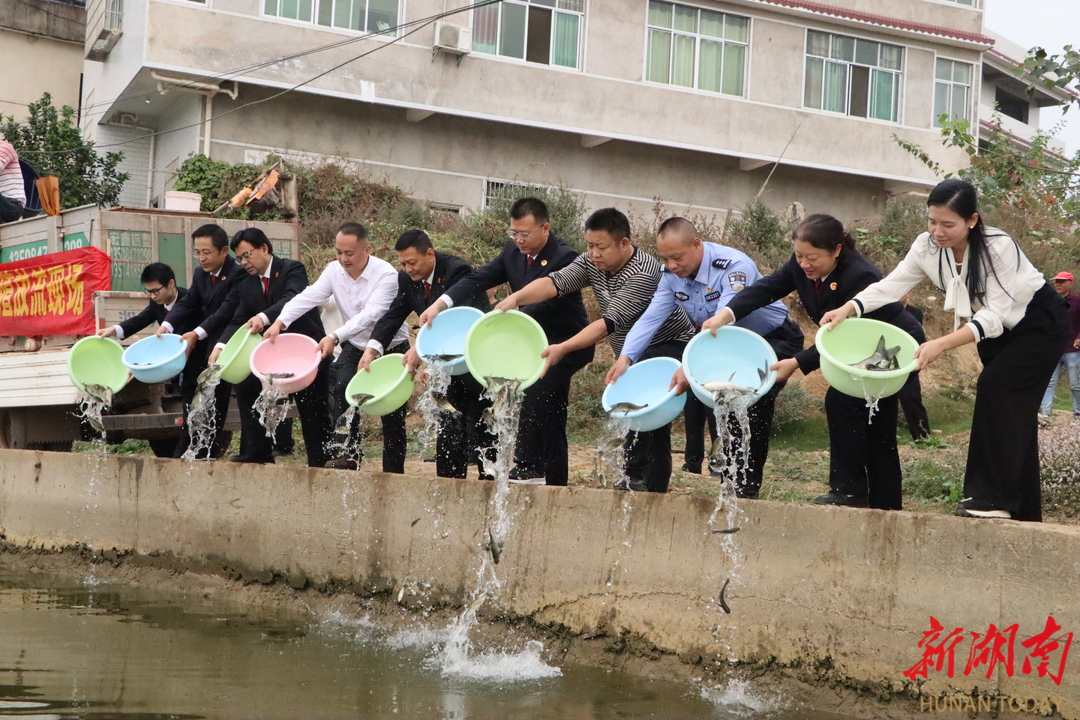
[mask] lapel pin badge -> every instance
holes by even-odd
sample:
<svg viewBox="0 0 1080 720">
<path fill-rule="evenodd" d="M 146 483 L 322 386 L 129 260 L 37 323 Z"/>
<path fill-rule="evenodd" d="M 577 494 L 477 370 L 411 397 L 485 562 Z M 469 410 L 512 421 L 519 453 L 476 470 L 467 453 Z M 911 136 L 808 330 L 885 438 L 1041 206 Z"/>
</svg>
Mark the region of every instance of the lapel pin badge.
<svg viewBox="0 0 1080 720">
<path fill-rule="evenodd" d="M 548 263 L 548 261 L 546 260 L 542 260 L 540 264 L 541 264 L 542 267 L 547 265 Z"/>
<path fill-rule="evenodd" d="M 837 284 L 836 282 L 832 282 L 830 285 L 830 289 L 834 291 L 837 289 Z"/>
</svg>

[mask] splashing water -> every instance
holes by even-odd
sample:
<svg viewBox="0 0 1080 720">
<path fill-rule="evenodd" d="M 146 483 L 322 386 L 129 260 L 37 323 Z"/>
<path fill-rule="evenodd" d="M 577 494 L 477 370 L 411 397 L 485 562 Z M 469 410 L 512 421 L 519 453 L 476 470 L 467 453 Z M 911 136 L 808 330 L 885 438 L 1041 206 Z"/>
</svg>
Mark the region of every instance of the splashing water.
<svg viewBox="0 0 1080 720">
<path fill-rule="evenodd" d="M 274 439 L 278 427 L 287 417 L 292 405 L 289 393 L 279 385 L 274 384 L 273 378 L 267 378 L 262 381 L 262 390 L 254 403 L 253 408 L 257 414 L 260 424 L 264 427 L 269 438 Z"/>
<path fill-rule="evenodd" d="M 629 482 L 625 472 L 626 460 L 626 436 L 629 431 L 630 420 L 622 417 L 609 416 L 603 427 L 603 431 L 598 441 L 595 459 L 595 474 L 600 483 L 600 487 L 606 487 L 611 486 L 618 490 L 631 490 Z"/>
<path fill-rule="evenodd" d="M 866 378 L 850 375 L 853 381 L 858 381 L 862 389 L 864 398 L 866 401 L 866 406 L 869 410 L 868 417 L 868 424 L 872 424 L 873 417 L 879 410 L 879 403 L 883 396 L 885 388 L 883 385 L 875 397 L 869 390 L 866 383 Z"/>
<path fill-rule="evenodd" d="M 713 703 L 718 709 L 730 712 L 730 716 L 725 713 L 725 717 L 744 717 L 748 715 L 757 715 L 776 712 L 785 704 L 778 697 L 769 697 L 760 691 L 755 689 L 749 680 L 735 678 L 730 680 L 725 683 L 712 686 L 702 686 L 700 693 L 701 698 Z"/>
<path fill-rule="evenodd" d="M 100 433 L 102 442 L 106 441 L 106 433 L 101 416 L 112 407 L 113 394 L 110 388 L 95 384 L 86 384 L 79 398 L 79 414 L 96 432 Z"/>
<path fill-rule="evenodd" d="M 216 400 L 215 391 L 220 382 L 222 366 L 213 364 L 201 373 L 198 379 L 195 394 L 189 410 L 187 422 L 191 441 L 188 450 L 183 454 L 183 459 L 190 461 L 201 458 L 209 460 L 216 433 Z"/>
<path fill-rule="evenodd" d="M 359 407 L 363 401 L 359 401 L 357 405 L 350 404 L 346 411 L 337 419 L 334 429 L 334 438 L 328 443 L 328 450 L 332 456 L 349 458 L 355 462 L 359 469 L 363 454 L 362 445 L 363 435 L 361 431 L 364 416 Z"/>
<path fill-rule="evenodd" d="M 419 434 L 419 438 L 425 450 L 429 450 L 437 440 L 439 428 L 445 414 L 460 414 L 449 402 L 446 395 L 451 379 L 451 375 L 444 365 L 432 363 L 428 366 L 426 371 L 427 385 L 427 391 L 421 397 L 418 403 L 418 408 L 424 420 L 424 425 Z"/>
</svg>

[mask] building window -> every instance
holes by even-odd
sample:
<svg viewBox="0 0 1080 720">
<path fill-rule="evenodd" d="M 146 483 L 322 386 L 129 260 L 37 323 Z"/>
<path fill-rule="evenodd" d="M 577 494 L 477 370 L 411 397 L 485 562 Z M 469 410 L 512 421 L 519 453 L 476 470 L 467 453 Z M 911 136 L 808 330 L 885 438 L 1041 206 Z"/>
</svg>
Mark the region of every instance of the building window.
<svg viewBox="0 0 1080 720">
<path fill-rule="evenodd" d="M 385 32 L 398 27 L 399 0 L 264 0 L 264 15 L 315 23 L 325 26 L 365 32 Z M 396 35 L 396 29 L 385 34 L 392 36 Z"/>
<path fill-rule="evenodd" d="M 473 47 L 475 51 L 520 59 L 535 63 L 579 69 L 581 40 L 584 23 L 584 0 L 504 0 L 499 3 L 484 6 L 473 10 Z"/>
<path fill-rule="evenodd" d="M 740 96 L 744 94 L 745 67 L 748 51 L 750 19 L 718 12 L 651 0 L 648 12 L 648 38 L 646 80 Z"/>
<path fill-rule="evenodd" d="M 865 117 L 896 122 L 898 117 L 899 100 L 903 66 L 903 48 L 899 46 L 810 30 L 807 35 L 806 67 L 804 102 L 806 107 L 860 117 Z"/>
<path fill-rule="evenodd" d="M 934 96 L 934 127 L 942 127 L 941 117 L 946 116 L 949 121 L 970 120 L 972 64 L 938 58 L 936 62 Z"/>
</svg>

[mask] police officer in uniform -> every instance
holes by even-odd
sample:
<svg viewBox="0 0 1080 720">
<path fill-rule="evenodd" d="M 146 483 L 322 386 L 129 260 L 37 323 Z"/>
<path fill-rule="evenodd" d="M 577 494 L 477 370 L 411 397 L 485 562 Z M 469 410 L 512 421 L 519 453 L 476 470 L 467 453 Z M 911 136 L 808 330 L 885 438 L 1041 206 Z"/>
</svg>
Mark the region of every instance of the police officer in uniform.
<svg viewBox="0 0 1080 720">
<path fill-rule="evenodd" d="M 700 240 L 692 223 L 682 217 L 671 217 L 659 229 L 656 246 L 665 270 L 650 305 L 627 336 L 621 355 L 608 373 L 607 382 L 611 383 L 639 359 L 657 330 L 676 307 L 682 307 L 698 328 L 727 304 L 735 294 L 761 277 L 756 264 L 745 254 L 735 249 Z M 737 495 L 754 499 L 760 489 L 763 467 L 766 460 L 776 397 L 783 385 L 778 383 L 749 409 L 751 434 L 749 456 L 744 475 L 735 478 Z M 748 314 L 737 324 L 761 335 L 773 348 L 779 358 L 789 358 L 802 349 L 804 337 L 797 324 L 789 318 L 786 307 L 777 301 Z M 711 412 L 690 392 L 686 404 L 687 424 L 691 422 L 695 413 L 705 414 Z M 733 421 L 730 428 L 736 443 L 741 443 L 741 431 Z M 675 378 L 685 387 L 681 369 Z M 692 452 L 689 436 L 687 455 Z"/>
</svg>

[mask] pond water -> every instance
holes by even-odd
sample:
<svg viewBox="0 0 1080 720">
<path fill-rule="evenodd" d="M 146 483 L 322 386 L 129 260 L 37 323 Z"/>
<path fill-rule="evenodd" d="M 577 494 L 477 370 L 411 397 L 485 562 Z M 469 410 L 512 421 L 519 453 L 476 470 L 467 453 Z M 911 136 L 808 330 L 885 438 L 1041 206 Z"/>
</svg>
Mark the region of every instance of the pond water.
<svg viewBox="0 0 1080 720">
<path fill-rule="evenodd" d="M 84 718 L 88 720 L 155 718 L 570 718 L 733 718 L 830 717 L 735 682 L 719 687 L 682 685 L 584 666 L 561 665 L 546 654 L 538 643 L 507 637 L 506 647 L 467 658 L 447 658 L 446 631 L 434 623 L 405 630 L 378 626 L 369 621 L 331 614 L 304 622 L 293 617 L 225 612 L 206 601 L 159 596 L 144 588 L 97 585 L 63 586 L 37 576 L 30 582 L 0 575 L 0 718 Z"/>
</svg>

